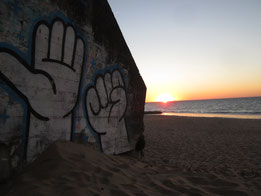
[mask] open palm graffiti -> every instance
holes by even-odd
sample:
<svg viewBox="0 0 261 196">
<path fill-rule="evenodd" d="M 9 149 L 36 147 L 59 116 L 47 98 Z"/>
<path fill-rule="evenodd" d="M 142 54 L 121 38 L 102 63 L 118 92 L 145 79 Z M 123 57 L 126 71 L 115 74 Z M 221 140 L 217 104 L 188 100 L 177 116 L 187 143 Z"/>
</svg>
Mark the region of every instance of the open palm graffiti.
<svg viewBox="0 0 261 196">
<path fill-rule="evenodd" d="M 71 113 L 76 103 L 81 70 L 83 63 L 85 51 L 85 48 L 83 40 L 77 36 L 73 27 L 69 25 L 68 26 L 60 19 L 56 18 L 50 25 L 41 20 L 35 27 L 33 35 L 33 42 L 31 54 L 31 62 L 29 65 L 25 59 L 20 56 L 14 51 L 8 48 L 0 48 L 0 53 L 1 65 L 0 70 L 1 78 L 12 88 L 25 99 L 32 113 L 41 120 L 48 120 L 54 117 L 61 116 L 63 117 Z M 50 110 L 50 109 L 55 101 L 57 109 L 55 110 Z M 64 92 L 68 91 L 71 91 L 70 96 L 67 93 L 64 100 Z M 30 88 L 28 88 L 27 84 L 30 84 Z"/>
<path fill-rule="evenodd" d="M 29 112 L 42 123 L 49 122 L 48 126 L 57 125 L 57 119 L 63 119 L 61 125 L 66 132 L 71 134 L 72 113 L 76 106 L 80 95 L 82 69 L 86 58 L 86 48 L 85 43 L 82 37 L 78 35 L 73 25 L 66 23 L 62 18 L 55 18 L 49 23 L 43 20 L 34 25 L 32 47 L 30 48 L 31 58 L 29 63 L 24 56 L 20 55 L 22 53 L 9 47 L 4 47 L 0 45 L 0 78 L 26 102 Z M 95 132 L 101 135 L 106 135 L 107 139 L 101 139 L 103 151 L 110 153 L 112 148 L 117 154 L 118 144 L 114 141 L 121 138 L 127 138 L 125 119 L 123 121 L 123 114 L 126 109 L 126 95 L 123 89 L 123 80 L 119 78 L 119 72 L 116 71 L 106 76 L 112 78 L 109 83 L 105 82 L 103 78 L 96 80 L 96 85 L 88 90 L 86 98 L 88 115 L 88 121 Z M 103 127 L 109 124 L 102 121 L 104 116 L 109 115 L 108 119 L 116 115 L 120 116 L 120 121 L 113 125 L 106 132 Z M 122 127 L 124 131 L 123 137 L 115 136 L 115 130 L 119 130 L 117 126 Z M 31 122 L 28 126 L 31 132 L 35 132 L 40 127 Z M 100 112 L 109 106 L 109 102 L 113 107 L 110 106 L 110 113 L 100 113 Z M 104 94 L 102 83 L 106 85 L 106 90 L 111 94 Z M 117 86 L 115 82 L 115 78 L 118 80 Z M 113 120 L 108 120 L 110 125 Z M 99 113 L 96 111 L 99 106 Z M 117 100 L 117 96 L 122 97 Z M 33 121 L 30 114 L 31 120 L 27 122 Z M 103 92 L 98 95 L 97 92 Z M 119 113 L 115 111 L 124 111 Z"/>
</svg>

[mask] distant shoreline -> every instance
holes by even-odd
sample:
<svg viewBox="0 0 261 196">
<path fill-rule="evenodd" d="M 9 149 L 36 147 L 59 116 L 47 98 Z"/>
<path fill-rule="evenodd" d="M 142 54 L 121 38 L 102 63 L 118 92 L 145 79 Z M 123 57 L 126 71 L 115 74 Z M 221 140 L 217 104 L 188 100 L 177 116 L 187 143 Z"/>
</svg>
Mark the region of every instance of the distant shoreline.
<svg viewBox="0 0 261 196">
<path fill-rule="evenodd" d="M 144 111 L 144 114 L 162 114 L 164 112 L 158 111 Z"/>
<path fill-rule="evenodd" d="M 177 101 L 165 103 L 146 103 L 144 108 L 145 114 L 163 115 L 176 116 L 202 117 L 209 117 L 226 118 L 249 119 L 261 119 L 261 97 L 254 98 L 240 98 L 224 99 L 210 100 L 188 101 Z"/>
<path fill-rule="evenodd" d="M 241 99 L 256 98 L 261 98 L 261 96 L 255 96 L 253 97 L 238 97 L 232 98 L 234 97 L 230 98 L 221 98 L 205 99 L 198 99 L 184 100 L 180 100 L 168 101 L 168 103 L 175 102 L 182 102 L 197 101 L 202 101 L 217 100 L 224 100 L 237 99 Z M 147 103 L 163 103 L 161 102 L 144 102 Z"/>
<path fill-rule="evenodd" d="M 261 115 L 242 114 L 227 114 L 209 113 L 174 113 L 170 112 L 152 111 L 144 111 L 144 114 L 147 115 L 154 115 L 171 116 L 189 117 L 193 117 L 210 118 L 224 118 L 241 119 L 261 119 Z"/>
</svg>

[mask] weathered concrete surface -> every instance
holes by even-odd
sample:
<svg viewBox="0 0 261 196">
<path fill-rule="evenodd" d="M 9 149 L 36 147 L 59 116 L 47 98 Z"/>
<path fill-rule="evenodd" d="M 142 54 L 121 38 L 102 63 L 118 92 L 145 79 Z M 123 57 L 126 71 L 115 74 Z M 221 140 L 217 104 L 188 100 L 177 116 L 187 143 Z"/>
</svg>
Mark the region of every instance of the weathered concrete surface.
<svg viewBox="0 0 261 196">
<path fill-rule="evenodd" d="M 109 154 L 117 154 L 133 150 L 138 139 L 143 130 L 143 114 L 146 88 L 107 1 L 103 0 L 19 0 L 2 0 L 0 4 L 0 142 L 0 151 L 8 152 L 8 166 L 13 169 L 19 167 L 24 160 L 31 161 L 51 143 L 57 140 L 71 140 L 77 142 L 90 142 L 96 144 L 99 149 Z M 4 153 L 0 153 L 1 165 L 6 164 L 2 159 L 6 159 Z M 1 146 L 6 146 L 3 150 Z"/>
</svg>

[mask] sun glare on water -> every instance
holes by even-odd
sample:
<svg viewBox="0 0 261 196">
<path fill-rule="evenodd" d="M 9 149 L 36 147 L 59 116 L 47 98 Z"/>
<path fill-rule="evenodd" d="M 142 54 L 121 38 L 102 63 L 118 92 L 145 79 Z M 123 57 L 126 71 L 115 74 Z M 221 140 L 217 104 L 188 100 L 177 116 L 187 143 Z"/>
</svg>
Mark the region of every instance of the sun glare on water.
<svg viewBox="0 0 261 196">
<path fill-rule="evenodd" d="M 161 102 L 166 103 L 170 101 L 174 101 L 175 100 L 174 97 L 169 94 L 162 94 L 160 95 L 156 98 L 157 103 L 158 102 Z"/>
</svg>

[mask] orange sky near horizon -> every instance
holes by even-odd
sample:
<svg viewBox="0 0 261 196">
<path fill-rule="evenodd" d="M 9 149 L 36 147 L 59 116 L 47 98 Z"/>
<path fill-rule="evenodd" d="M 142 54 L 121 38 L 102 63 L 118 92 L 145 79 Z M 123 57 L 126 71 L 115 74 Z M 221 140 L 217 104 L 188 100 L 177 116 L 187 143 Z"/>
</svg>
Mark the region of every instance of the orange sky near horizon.
<svg viewBox="0 0 261 196">
<path fill-rule="evenodd" d="M 163 94 L 168 94 L 172 96 L 176 101 L 189 100 L 213 99 L 231 98 L 246 97 L 261 97 L 261 76 L 256 78 L 256 83 L 253 83 L 253 78 L 252 80 L 248 79 L 242 79 L 238 81 L 233 82 L 229 82 L 229 80 L 225 80 L 215 83 L 211 82 L 207 83 L 195 83 L 187 81 L 187 84 L 183 83 L 184 84 L 176 84 L 176 86 L 174 81 L 172 85 L 165 85 L 165 86 L 160 83 L 152 86 L 147 86 L 147 91 L 146 98 L 146 102 L 156 102 L 157 97 Z"/>
<path fill-rule="evenodd" d="M 214 91 L 208 91 L 206 90 L 194 92 L 193 91 L 185 92 L 175 92 L 177 93 L 166 92 L 148 91 L 145 102 L 157 102 L 156 98 L 162 94 L 168 94 L 174 97 L 174 101 L 196 100 L 213 99 L 233 98 L 248 97 L 261 97 L 260 89 L 256 89 L 252 88 L 251 89 L 247 89 L 244 91 L 236 91 L 238 90 L 231 91 L 231 89 L 220 89 L 220 91 L 212 90 Z"/>
<path fill-rule="evenodd" d="M 138 68 L 147 88 L 146 102 L 155 102 L 157 97 L 165 93 L 171 95 L 176 100 L 188 100 L 211 99 L 245 97 L 261 97 L 261 1 L 251 0 L 244 1 L 238 0 L 215 0 L 211 1 L 201 0 L 164 0 L 164 3 L 157 0 L 134 0 L 130 1 L 114 0 L 108 0 L 122 32 Z"/>
</svg>

